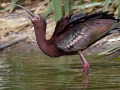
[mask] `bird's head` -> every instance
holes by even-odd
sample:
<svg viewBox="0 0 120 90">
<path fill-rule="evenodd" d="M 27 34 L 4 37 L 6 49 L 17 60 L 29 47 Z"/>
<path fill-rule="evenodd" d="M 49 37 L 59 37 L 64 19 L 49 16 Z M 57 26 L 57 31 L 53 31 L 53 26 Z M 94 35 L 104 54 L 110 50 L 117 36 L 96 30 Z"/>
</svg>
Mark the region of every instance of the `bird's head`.
<svg viewBox="0 0 120 90">
<path fill-rule="evenodd" d="M 8 4 L 14 5 L 23 9 L 31 16 L 27 16 L 27 18 L 29 18 L 32 22 L 34 24 L 39 24 L 39 25 L 43 23 L 46 23 L 46 21 L 41 15 L 39 16 L 36 14 L 34 14 L 29 10 L 22 6 L 17 4 L 10 3 Z"/>
</svg>

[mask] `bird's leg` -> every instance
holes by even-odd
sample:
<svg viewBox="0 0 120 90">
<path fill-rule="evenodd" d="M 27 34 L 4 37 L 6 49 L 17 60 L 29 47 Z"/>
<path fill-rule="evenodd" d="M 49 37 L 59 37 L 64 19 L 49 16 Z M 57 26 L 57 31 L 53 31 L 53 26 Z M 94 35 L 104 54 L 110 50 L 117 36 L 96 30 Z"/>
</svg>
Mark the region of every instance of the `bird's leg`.
<svg viewBox="0 0 120 90">
<path fill-rule="evenodd" d="M 80 56 L 83 64 L 82 71 L 83 72 L 84 72 L 88 73 L 89 69 L 89 64 L 85 58 L 84 57 L 81 51 L 78 51 L 78 53 Z"/>
</svg>

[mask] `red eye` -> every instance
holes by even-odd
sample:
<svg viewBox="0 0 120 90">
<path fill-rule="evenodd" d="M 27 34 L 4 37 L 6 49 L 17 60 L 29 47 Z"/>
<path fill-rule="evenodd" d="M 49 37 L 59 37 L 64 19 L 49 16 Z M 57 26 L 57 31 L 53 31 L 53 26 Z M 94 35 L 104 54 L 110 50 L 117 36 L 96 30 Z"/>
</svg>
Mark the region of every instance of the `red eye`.
<svg viewBox="0 0 120 90">
<path fill-rule="evenodd" d="M 40 19 L 38 16 L 37 19 Z"/>
<path fill-rule="evenodd" d="M 38 20 L 41 18 L 37 15 L 35 15 L 34 18 Z"/>
</svg>

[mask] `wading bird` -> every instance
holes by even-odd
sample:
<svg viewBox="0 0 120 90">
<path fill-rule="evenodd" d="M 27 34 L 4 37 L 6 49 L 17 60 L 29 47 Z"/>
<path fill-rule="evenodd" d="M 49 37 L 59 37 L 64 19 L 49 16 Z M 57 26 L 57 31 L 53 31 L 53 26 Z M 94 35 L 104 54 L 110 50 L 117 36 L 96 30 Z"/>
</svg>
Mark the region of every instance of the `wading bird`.
<svg viewBox="0 0 120 90">
<path fill-rule="evenodd" d="M 30 14 L 30 15 L 29 19 L 31 20 L 33 24 L 36 37 L 37 43 L 42 52 L 51 57 L 57 57 L 65 55 L 72 55 L 79 54 L 81 58 L 83 66 L 82 67 L 82 72 L 84 72 L 88 73 L 89 68 L 89 64 L 84 57 L 82 53 L 82 51 L 90 46 L 94 43 L 102 38 L 107 35 L 108 35 L 109 32 L 116 29 L 119 25 L 119 20 L 115 19 L 113 14 L 108 14 L 108 11 L 95 13 L 96 14 L 91 14 L 89 15 L 81 13 L 82 14 L 71 14 L 63 18 L 57 22 L 54 33 L 53 34 L 49 40 L 46 40 L 45 36 L 46 32 L 46 21 L 41 15 L 39 16 L 34 14 L 29 10 L 17 4 L 13 4 L 23 9 L 28 13 Z"/>
</svg>

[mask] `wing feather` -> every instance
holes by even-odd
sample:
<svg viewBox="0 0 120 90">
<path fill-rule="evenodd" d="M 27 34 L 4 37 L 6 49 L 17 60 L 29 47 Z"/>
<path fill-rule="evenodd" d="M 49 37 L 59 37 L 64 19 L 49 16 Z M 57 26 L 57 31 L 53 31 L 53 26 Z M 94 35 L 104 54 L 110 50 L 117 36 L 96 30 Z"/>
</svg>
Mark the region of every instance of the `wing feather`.
<svg viewBox="0 0 120 90">
<path fill-rule="evenodd" d="M 86 14 L 74 14 L 68 15 L 68 16 L 63 18 L 59 21 L 58 22 L 56 25 L 55 32 L 54 30 L 53 38 L 60 37 L 61 39 L 57 39 L 61 41 L 58 42 L 57 40 L 57 46 L 58 48 L 63 50 L 66 51 L 73 51 L 82 50 L 86 48 L 92 44 L 106 35 L 107 35 L 107 33 L 114 29 L 116 26 L 115 27 L 110 29 L 110 26 L 111 28 L 112 24 L 117 23 L 118 20 L 113 17 L 115 15 L 111 14 L 108 14 L 108 11 L 104 12 L 101 12 L 93 14 L 88 15 Z M 70 32 L 68 31 L 69 29 L 70 31 Z M 62 35 L 62 38 L 61 37 Z"/>
</svg>

